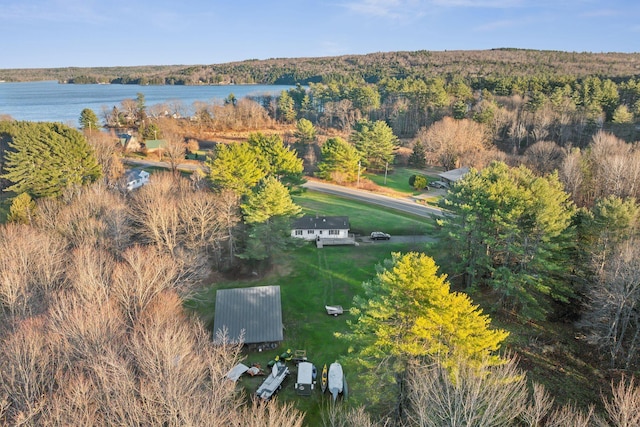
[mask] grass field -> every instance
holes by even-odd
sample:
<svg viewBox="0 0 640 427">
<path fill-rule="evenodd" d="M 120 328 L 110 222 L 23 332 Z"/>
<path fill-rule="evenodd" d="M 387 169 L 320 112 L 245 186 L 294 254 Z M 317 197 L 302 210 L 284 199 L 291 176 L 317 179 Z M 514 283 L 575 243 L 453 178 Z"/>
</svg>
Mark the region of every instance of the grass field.
<svg viewBox="0 0 640 427">
<path fill-rule="evenodd" d="M 391 252 L 424 251 L 438 259 L 423 245 L 385 243 L 379 244 L 361 244 L 357 246 L 317 248 L 311 243 L 278 259 L 273 271 L 264 278 L 251 280 L 221 282 L 204 290 L 186 304 L 212 326 L 216 289 L 272 285 L 280 285 L 285 339 L 276 350 L 261 352 L 246 352 L 246 363 L 259 363 L 264 366 L 277 355 L 287 350 L 305 349 L 309 358 L 320 370 L 323 364 L 338 360 L 343 364 L 350 391 L 348 405 L 357 405 L 368 392 L 359 385 L 357 368 L 344 359 L 349 349 L 349 343 L 335 339 L 334 333 L 348 330 L 347 321 L 353 318 L 349 313 L 336 317 L 327 315 L 324 306 L 328 304 L 350 307 L 353 297 L 362 292 L 362 282 L 370 280 L 375 276 L 375 266 L 390 256 Z M 511 331 L 504 347 L 518 355 L 520 368 L 526 371 L 529 380 L 542 383 L 555 398 L 558 404 L 572 402 L 583 408 L 600 401 L 600 391 L 608 388 L 608 373 L 595 365 L 592 349 L 575 339 L 575 329 L 567 322 L 523 322 L 495 310 L 495 299 L 489 294 L 476 293 L 471 298 L 493 317 L 493 326 Z M 353 228 L 365 235 L 375 228 L 395 234 L 429 234 L 432 226 L 427 221 L 382 210 L 377 207 L 314 192 L 306 192 L 293 198 L 308 213 L 317 213 L 321 215 L 348 215 Z M 293 372 L 286 381 L 279 395 L 279 400 L 290 402 L 306 414 L 306 426 L 321 425 L 321 409 L 329 404 L 330 394 L 322 395 L 316 390 L 311 397 L 297 396 L 293 386 L 296 379 L 295 366 L 289 365 Z M 248 395 L 253 394 L 264 377 L 243 377 L 238 381 Z"/>
<path fill-rule="evenodd" d="M 264 367 L 277 355 L 287 350 L 302 349 L 306 351 L 308 359 L 320 369 L 324 363 L 329 364 L 336 360 L 343 364 L 351 395 L 350 401 L 356 403 L 359 396 L 366 395 L 366 390 L 361 390 L 356 381 L 349 382 L 350 378 L 354 380 L 359 376 L 343 357 L 347 355 L 349 343 L 334 338 L 334 333 L 348 331 L 347 321 L 352 317 L 349 313 L 336 317 L 327 315 L 324 305 L 341 305 L 345 308 L 350 307 L 354 296 L 362 292 L 361 283 L 372 279 L 375 274 L 375 266 L 390 255 L 392 251 L 422 250 L 422 247 L 414 247 L 404 244 L 374 244 L 355 246 L 337 246 L 318 249 L 311 243 L 279 260 L 274 272 L 265 279 L 219 283 L 203 292 L 187 303 L 187 307 L 195 309 L 210 326 L 213 320 L 216 289 L 276 285 L 280 286 L 285 339 L 277 349 L 270 351 L 245 353 L 247 358 L 245 363 L 259 363 Z M 318 388 L 310 397 L 297 396 L 293 387 L 296 378 L 295 367 L 290 363 L 291 374 L 278 395 L 279 400 L 292 402 L 301 410 L 306 413 L 307 425 L 319 425 L 320 408 L 330 400 L 330 394 L 321 395 Z M 239 380 L 248 395 L 255 391 L 265 377 L 243 377 Z"/>
<path fill-rule="evenodd" d="M 421 191 L 414 190 L 409 184 L 409 178 L 413 175 L 422 175 L 428 177 L 428 181 L 431 182 L 438 179 L 435 175 L 438 171 L 429 171 L 406 167 L 397 167 L 387 174 L 386 179 L 384 173 L 378 174 L 374 174 L 366 173 L 364 176 L 380 187 L 387 188 L 396 192 L 403 193 L 409 195 L 416 195 L 421 194 Z"/>
<path fill-rule="evenodd" d="M 246 353 L 248 363 L 258 362 L 264 367 L 272 358 L 288 349 L 306 349 L 308 359 L 321 369 L 323 364 L 338 360 L 343 364 L 351 396 L 366 395 L 366 390 L 360 390 L 357 381 L 349 382 L 350 378 L 356 379 L 358 375 L 344 358 L 348 351 L 349 343 L 335 339 L 333 333 L 348 331 L 347 321 L 352 317 L 347 313 L 337 317 L 327 315 L 324 305 L 341 305 L 346 308 L 350 307 L 353 297 L 362 291 L 361 284 L 375 277 L 375 267 L 394 251 L 424 250 L 424 245 L 382 243 L 353 246 L 337 246 L 318 249 L 311 243 L 280 258 L 271 274 L 260 280 L 232 281 L 220 283 L 203 291 L 187 302 L 187 306 L 196 311 L 208 325 L 212 326 L 215 302 L 215 292 L 220 289 L 255 286 L 280 285 L 285 339 L 277 349 L 271 351 Z M 428 232 L 431 226 L 422 219 L 400 215 L 396 212 L 381 210 L 376 206 L 364 204 L 315 192 L 308 192 L 294 197 L 296 203 L 302 206 L 306 213 L 317 213 L 321 215 L 348 215 L 353 228 L 368 234 L 372 229 L 383 229 L 395 234 L 420 234 Z M 321 395 L 319 389 L 309 397 L 296 396 L 293 386 L 296 379 L 295 367 L 291 364 L 292 372 L 279 395 L 279 400 L 292 402 L 306 414 L 307 425 L 319 425 L 321 406 L 329 404 L 330 394 Z M 249 395 L 255 391 L 265 377 L 242 376 L 239 382 Z M 354 403 L 358 401 L 357 397 L 349 400 Z"/>
<path fill-rule="evenodd" d="M 316 192 L 305 192 L 305 193 L 293 196 L 293 201 L 303 208 L 303 213 L 336 216 L 342 215 L 349 217 L 352 234 L 367 235 L 372 231 L 380 230 L 395 235 L 415 235 L 428 234 L 433 228 L 434 224 L 428 220 L 407 214 L 403 214 L 391 209 L 386 209 L 376 205 L 368 205 L 360 202 Z"/>
</svg>

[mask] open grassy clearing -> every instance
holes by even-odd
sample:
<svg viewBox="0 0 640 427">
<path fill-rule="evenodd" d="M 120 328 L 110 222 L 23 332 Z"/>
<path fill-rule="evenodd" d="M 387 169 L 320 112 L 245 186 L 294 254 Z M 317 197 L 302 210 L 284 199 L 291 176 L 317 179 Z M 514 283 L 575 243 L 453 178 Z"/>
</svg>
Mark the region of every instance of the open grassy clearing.
<svg viewBox="0 0 640 427">
<path fill-rule="evenodd" d="M 215 304 L 216 289 L 276 285 L 280 285 L 285 339 L 277 349 L 269 351 L 245 353 L 248 363 L 256 362 L 266 367 L 267 362 L 286 350 L 305 349 L 309 360 L 321 369 L 323 364 L 338 360 L 343 364 L 350 391 L 350 402 L 357 403 L 358 395 L 365 396 L 368 390 L 361 390 L 356 380 L 358 374 L 343 358 L 348 352 L 348 343 L 334 338 L 334 333 L 348 331 L 347 320 L 352 317 L 347 313 L 337 317 L 326 315 L 324 305 L 341 305 L 346 308 L 350 306 L 354 296 L 362 291 L 361 283 L 374 277 L 376 265 L 390 257 L 391 252 L 423 251 L 424 244 L 391 243 L 373 244 L 362 244 L 358 246 L 336 246 L 319 249 L 311 242 L 302 248 L 279 258 L 270 274 L 266 278 L 235 281 L 224 281 L 202 291 L 187 302 L 187 306 L 199 314 L 212 329 Z M 422 219 L 399 215 L 394 211 L 383 210 L 375 206 L 314 192 L 306 192 L 301 195 L 294 196 L 294 201 L 303 207 L 304 213 L 317 213 L 321 215 L 349 215 L 352 228 L 367 234 L 374 229 L 383 229 L 395 234 L 425 234 L 432 228 Z M 319 389 L 310 397 L 297 396 L 293 387 L 296 379 L 295 367 L 291 363 L 292 373 L 278 395 L 281 400 L 294 402 L 298 408 L 306 413 L 307 425 L 319 425 L 321 406 L 329 404 L 330 394 L 321 395 Z M 249 395 L 257 389 L 265 377 L 249 377 L 245 375 L 239 380 L 240 384 Z"/>
<path fill-rule="evenodd" d="M 432 253 L 425 244 L 362 244 L 358 246 L 315 248 L 312 242 L 305 246 L 278 259 L 272 271 L 265 278 L 236 281 L 223 281 L 203 291 L 185 304 L 212 326 L 216 290 L 226 288 L 275 285 L 281 286 L 281 293 L 285 340 L 274 350 L 262 352 L 246 352 L 246 363 L 258 362 L 264 366 L 277 355 L 287 350 L 305 349 L 309 358 L 320 370 L 323 364 L 338 360 L 343 364 L 350 391 L 349 405 L 356 404 L 369 392 L 357 383 L 358 371 L 343 358 L 349 352 L 348 343 L 334 339 L 333 333 L 347 330 L 350 314 L 335 317 L 325 314 L 324 305 L 333 304 L 348 308 L 354 296 L 362 292 L 361 283 L 374 278 L 376 265 L 390 256 L 391 252 L 424 251 L 442 261 L 448 255 Z M 493 327 L 507 329 L 510 333 L 504 347 L 518 355 L 520 368 L 526 371 L 529 380 L 544 384 L 559 404 L 572 402 L 583 408 L 600 401 L 600 392 L 608 390 L 610 373 L 599 368 L 593 349 L 575 338 L 575 329 L 568 323 L 544 322 L 524 322 L 496 310 L 495 299 L 489 294 L 478 292 L 470 296 L 492 319 Z M 405 216 L 373 206 L 314 192 L 307 192 L 294 197 L 295 202 L 302 206 L 305 212 L 323 215 L 349 215 L 353 230 L 357 229 L 366 234 L 373 229 L 382 229 L 393 234 L 411 234 L 428 233 L 432 228 L 428 221 Z M 292 374 L 285 382 L 278 396 L 280 400 L 294 403 L 306 416 L 306 425 L 320 425 L 321 409 L 329 404 L 330 394 L 321 395 L 318 388 L 311 397 L 297 396 L 293 386 L 296 380 L 295 368 L 291 363 Z M 249 396 L 256 390 L 264 378 L 243 376 L 239 383 Z M 456 280 L 452 277 L 454 290 Z"/>
<path fill-rule="evenodd" d="M 428 220 L 381 207 L 317 192 L 308 191 L 304 193 L 293 196 L 293 201 L 302 207 L 305 214 L 331 215 L 344 215 L 349 217 L 351 232 L 358 235 L 368 235 L 372 231 L 380 230 L 395 235 L 415 235 L 428 234 L 433 230 L 434 224 Z"/>
<path fill-rule="evenodd" d="M 407 195 L 419 195 L 423 193 L 423 191 L 415 191 L 409 184 L 409 178 L 413 175 L 422 175 L 428 178 L 428 182 L 438 180 L 437 173 L 442 172 L 434 169 L 419 169 L 407 167 L 396 167 L 386 175 L 386 183 L 384 173 L 377 174 L 365 173 L 364 176 L 365 177 L 380 187 L 390 189 L 396 192 L 403 193 Z"/>
<path fill-rule="evenodd" d="M 352 317 L 347 313 L 337 317 L 327 315 L 324 306 L 335 304 L 348 308 L 354 296 L 361 292 L 361 283 L 374 277 L 376 265 L 396 251 L 422 250 L 421 246 L 402 244 L 386 244 L 326 247 L 319 250 L 311 243 L 278 260 L 273 272 L 268 277 L 257 280 L 227 281 L 207 289 L 187 302 L 187 306 L 196 311 L 210 326 L 213 320 L 216 289 L 276 285 L 280 286 L 285 339 L 277 349 L 263 352 L 246 352 L 246 363 L 259 363 L 264 367 L 277 355 L 287 350 L 305 349 L 310 360 L 321 370 L 322 364 L 338 360 L 343 364 L 350 391 L 350 402 L 358 402 L 357 395 L 363 396 L 368 391 L 359 389 L 356 379 L 358 375 L 343 357 L 348 353 L 348 343 L 334 338 L 334 333 L 348 331 L 347 320 Z M 294 402 L 297 407 L 306 413 L 307 425 L 319 425 L 321 406 L 330 400 L 330 394 L 321 395 L 318 388 L 311 397 L 297 396 L 293 387 L 296 379 L 295 368 L 290 362 L 291 375 L 286 381 L 278 396 L 279 400 Z M 249 396 L 255 391 L 264 378 L 243 376 L 239 382 Z"/>
</svg>

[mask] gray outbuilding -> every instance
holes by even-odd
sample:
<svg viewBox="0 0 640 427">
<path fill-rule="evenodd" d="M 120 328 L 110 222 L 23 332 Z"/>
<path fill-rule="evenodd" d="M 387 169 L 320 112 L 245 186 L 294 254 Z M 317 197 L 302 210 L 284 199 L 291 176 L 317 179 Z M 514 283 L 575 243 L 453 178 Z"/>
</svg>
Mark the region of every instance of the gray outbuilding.
<svg viewBox="0 0 640 427">
<path fill-rule="evenodd" d="M 226 330 L 228 342 L 238 342 L 242 336 L 244 344 L 273 343 L 283 341 L 283 328 L 280 290 L 280 286 L 262 286 L 260 287 L 242 288 L 218 290 L 216 296 L 214 323 L 214 339 L 218 339 L 218 333 Z"/>
</svg>

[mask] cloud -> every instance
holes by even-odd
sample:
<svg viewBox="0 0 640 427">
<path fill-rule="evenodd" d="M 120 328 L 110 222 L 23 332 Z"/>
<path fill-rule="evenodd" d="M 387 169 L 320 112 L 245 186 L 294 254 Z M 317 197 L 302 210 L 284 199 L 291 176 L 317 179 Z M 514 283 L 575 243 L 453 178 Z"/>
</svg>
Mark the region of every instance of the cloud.
<svg viewBox="0 0 640 427">
<path fill-rule="evenodd" d="M 500 29 L 508 28 L 512 28 L 522 24 L 522 20 L 500 20 L 498 21 L 488 22 L 482 25 L 474 27 L 474 30 L 481 31 L 492 31 Z"/>
<path fill-rule="evenodd" d="M 85 0 L 71 0 L 41 1 L 29 2 L 10 0 L 2 4 L 2 12 L 0 15 L 0 19 L 8 22 L 25 23 L 30 24 L 38 22 L 83 22 L 87 23 L 104 22 L 103 14 L 96 10 L 96 2 Z"/>
<path fill-rule="evenodd" d="M 361 15 L 367 15 L 395 19 L 401 18 L 408 13 L 406 7 L 410 4 L 421 3 L 416 1 L 390 0 L 361 0 L 357 1 L 345 3 L 344 6 L 351 11 Z"/>
<path fill-rule="evenodd" d="M 525 2 L 522 0 L 432 0 L 427 3 L 437 6 L 444 7 L 463 7 L 470 8 L 468 7 L 485 8 L 508 8 L 512 7 L 523 6 Z"/>
<path fill-rule="evenodd" d="M 511 8 L 515 7 L 526 6 L 526 2 L 532 0 L 353 0 L 342 4 L 342 6 L 355 13 L 360 15 L 377 17 L 391 19 L 407 19 L 419 17 L 433 12 L 435 8 L 441 9 L 456 8 L 487 8 L 491 9 L 500 8 Z"/>
</svg>

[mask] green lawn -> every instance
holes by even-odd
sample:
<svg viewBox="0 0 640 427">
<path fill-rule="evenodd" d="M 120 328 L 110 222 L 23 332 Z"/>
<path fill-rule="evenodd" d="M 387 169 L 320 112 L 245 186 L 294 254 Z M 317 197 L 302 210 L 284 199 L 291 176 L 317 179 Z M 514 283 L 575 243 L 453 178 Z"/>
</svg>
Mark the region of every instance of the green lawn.
<svg viewBox="0 0 640 427">
<path fill-rule="evenodd" d="M 409 178 L 413 175 L 425 175 L 424 171 L 410 168 L 397 168 L 387 173 L 386 182 L 385 184 L 385 177 L 384 173 L 380 174 L 374 174 L 366 173 L 364 176 L 376 184 L 382 187 L 388 188 L 401 193 L 405 193 L 409 195 L 413 195 L 420 194 L 420 192 L 413 189 L 409 184 Z"/>
<path fill-rule="evenodd" d="M 306 350 L 307 356 L 320 370 L 323 365 L 338 360 L 343 364 L 351 396 L 348 402 L 357 403 L 357 396 L 365 396 L 368 390 L 361 390 L 356 380 L 358 375 L 345 359 L 349 349 L 349 343 L 335 339 L 334 333 L 348 331 L 347 321 L 352 318 L 349 313 L 336 317 L 327 315 L 324 305 L 341 305 L 345 308 L 350 307 L 354 296 L 362 292 L 361 283 L 374 278 L 376 265 L 389 257 L 392 251 L 424 250 L 424 244 L 361 244 L 357 246 L 337 246 L 318 249 L 311 243 L 278 259 L 277 265 L 268 277 L 257 280 L 220 282 L 195 296 L 185 304 L 198 313 L 211 328 L 213 321 L 216 289 L 276 285 L 280 286 L 285 339 L 277 349 L 271 351 L 246 353 L 248 363 L 258 362 L 264 367 L 272 358 L 288 349 L 294 350 L 301 349 Z M 386 211 L 374 206 L 313 192 L 308 192 L 294 197 L 296 203 L 302 206 L 306 213 L 317 213 L 321 215 L 348 215 L 352 226 L 367 233 L 374 229 L 383 229 L 395 234 L 412 234 L 427 233 L 430 227 L 425 220 Z M 280 400 L 293 402 L 298 408 L 306 413 L 307 425 L 320 425 L 320 409 L 330 401 L 330 394 L 322 396 L 318 390 L 310 397 L 297 396 L 293 387 L 296 379 L 295 367 L 291 363 L 292 372 L 278 396 Z M 243 376 L 239 382 L 249 395 L 255 391 L 264 378 Z"/>
<path fill-rule="evenodd" d="M 308 191 L 302 194 L 293 196 L 294 202 L 302 207 L 305 214 L 313 214 L 337 216 L 342 215 L 349 217 L 352 234 L 367 235 L 372 231 L 379 230 L 395 235 L 413 235 L 428 234 L 433 228 L 433 223 L 428 220 L 375 205 L 371 205 L 347 199 L 316 192 Z"/>
<path fill-rule="evenodd" d="M 422 175 L 427 177 L 429 183 L 438 179 L 436 175 L 438 169 L 433 169 L 429 171 L 425 170 L 407 167 L 397 167 L 387 173 L 386 182 L 384 173 L 377 174 L 365 173 L 364 176 L 379 186 L 391 189 L 398 192 L 413 195 L 421 193 L 416 191 L 409 185 L 409 178 L 413 175 Z"/>
<path fill-rule="evenodd" d="M 334 333 L 348 331 L 347 321 L 353 317 L 347 313 L 337 317 L 327 315 L 324 305 L 341 305 L 345 308 L 350 307 L 353 297 L 362 292 L 361 282 L 371 280 L 375 274 L 375 266 L 390 255 L 392 251 L 422 250 L 422 247 L 415 247 L 405 244 L 384 244 L 328 247 L 318 249 L 311 243 L 279 259 L 277 269 L 265 279 L 257 280 L 224 282 L 207 289 L 187 302 L 187 306 L 199 313 L 208 324 L 212 324 L 216 289 L 276 285 L 280 286 L 285 339 L 276 350 L 261 352 L 246 352 L 246 363 L 260 363 L 263 367 L 278 354 L 288 349 L 306 349 L 308 359 L 321 369 L 323 364 L 329 364 L 336 360 L 343 364 L 351 395 L 350 402 L 358 402 L 357 395 L 366 396 L 367 390 L 361 390 L 355 380 L 358 376 L 353 367 L 343 358 L 347 355 L 349 343 L 335 339 Z M 297 396 L 293 386 L 296 380 L 295 365 L 289 364 L 292 373 L 278 395 L 280 400 L 293 402 L 298 408 L 306 413 L 307 425 L 319 425 L 321 406 L 327 404 L 330 394 L 322 396 L 318 389 L 311 397 Z M 239 383 L 249 395 L 255 391 L 264 378 L 243 376 Z"/>
<path fill-rule="evenodd" d="M 279 258 L 273 271 L 266 278 L 218 283 L 190 299 L 186 305 L 200 315 L 208 325 L 212 327 L 216 289 L 272 285 L 280 285 L 285 339 L 276 350 L 261 352 L 247 352 L 245 363 L 257 362 L 264 366 L 277 355 L 287 350 L 305 349 L 309 360 L 319 368 L 338 359 L 343 365 L 350 392 L 349 405 L 358 405 L 368 392 L 357 380 L 360 372 L 345 357 L 349 350 L 349 343 L 334 338 L 334 333 L 348 330 L 348 321 L 353 319 L 349 313 L 336 317 L 326 315 L 324 305 L 341 305 L 346 308 L 350 307 L 353 297 L 362 292 L 362 282 L 374 278 L 376 265 L 390 257 L 391 252 L 425 251 L 436 259 L 441 258 L 429 252 L 424 244 L 362 244 L 355 246 L 317 248 L 311 243 Z M 558 403 L 576 402 L 580 406 L 599 401 L 598 390 L 608 387 L 603 373 L 589 366 L 584 358 L 585 349 L 573 337 L 573 329 L 561 323 L 544 322 L 539 324 L 514 322 L 497 314 L 494 309 L 495 300 L 488 295 L 478 293 L 471 298 L 494 318 L 493 326 L 505 328 L 511 332 L 505 347 L 519 354 L 521 368 L 525 370 L 530 380 L 545 384 Z M 381 229 L 396 235 L 429 233 L 431 226 L 428 221 L 383 210 L 374 206 L 313 192 L 307 192 L 293 197 L 306 213 L 317 213 L 321 215 L 348 215 L 353 228 L 365 234 L 374 229 Z M 321 410 L 329 404 L 330 394 L 322 395 L 316 390 L 311 397 L 297 396 L 293 386 L 296 380 L 295 367 L 291 363 L 292 374 L 285 382 L 278 396 L 281 401 L 291 402 L 305 414 L 306 425 L 321 425 Z M 238 382 L 249 396 L 257 389 L 264 377 L 243 377 Z"/>
</svg>

